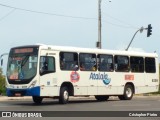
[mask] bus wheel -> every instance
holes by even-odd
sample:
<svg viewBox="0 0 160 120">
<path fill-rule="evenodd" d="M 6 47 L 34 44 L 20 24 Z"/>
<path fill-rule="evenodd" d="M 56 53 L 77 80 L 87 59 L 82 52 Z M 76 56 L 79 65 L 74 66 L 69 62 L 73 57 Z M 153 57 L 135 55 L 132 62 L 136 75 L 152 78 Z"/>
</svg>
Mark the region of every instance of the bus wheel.
<svg viewBox="0 0 160 120">
<path fill-rule="evenodd" d="M 34 96 L 32 96 L 32 98 L 34 102 L 34 103 L 39 104 L 41 104 L 43 99 L 42 97 Z"/>
<path fill-rule="evenodd" d="M 66 87 L 62 87 L 60 91 L 59 102 L 61 104 L 67 104 L 69 99 L 69 95 L 68 88 Z"/>
<path fill-rule="evenodd" d="M 124 89 L 124 94 L 119 96 L 118 96 L 120 100 L 131 100 L 133 96 L 134 90 L 133 92 L 133 87 L 129 84 L 127 84 Z"/>
<path fill-rule="evenodd" d="M 100 95 L 94 97 L 99 101 L 107 101 L 109 98 L 109 96 L 102 95 L 98 96 Z"/>
</svg>

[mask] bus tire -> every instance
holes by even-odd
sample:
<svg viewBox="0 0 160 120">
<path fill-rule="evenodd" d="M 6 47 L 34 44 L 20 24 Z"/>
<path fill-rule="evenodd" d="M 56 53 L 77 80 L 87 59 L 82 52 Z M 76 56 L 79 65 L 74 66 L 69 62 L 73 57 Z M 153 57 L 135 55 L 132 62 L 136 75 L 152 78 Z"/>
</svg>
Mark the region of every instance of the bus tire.
<svg viewBox="0 0 160 120">
<path fill-rule="evenodd" d="M 125 100 L 124 96 L 123 95 L 119 95 L 118 98 L 121 100 Z"/>
<path fill-rule="evenodd" d="M 32 96 L 32 98 L 35 104 L 41 104 L 43 99 L 42 97 L 34 96 Z"/>
<path fill-rule="evenodd" d="M 95 96 L 96 100 L 101 101 L 107 101 L 109 98 L 109 96 L 103 95 L 99 95 Z"/>
<path fill-rule="evenodd" d="M 131 100 L 133 96 L 134 92 L 132 85 L 128 84 L 127 84 L 124 89 L 124 94 L 119 96 L 118 96 L 120 100 Z"/>
<path fill-rule="evenodd" d="M 62 87 L 60 91 L 59 102 L 61 104 L 67 104 L 69 100 L 69 91 L 67 87 Z"/>
</svg>

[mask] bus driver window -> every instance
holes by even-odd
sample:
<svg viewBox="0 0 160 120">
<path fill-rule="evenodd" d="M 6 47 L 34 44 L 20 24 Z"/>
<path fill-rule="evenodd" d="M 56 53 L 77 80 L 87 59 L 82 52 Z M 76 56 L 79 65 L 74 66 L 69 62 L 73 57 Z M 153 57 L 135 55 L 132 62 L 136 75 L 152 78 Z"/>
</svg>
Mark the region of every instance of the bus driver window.
<svg viewBox="0 0 160 120">
<path fill-rule="evenodd" d="M 48 68 L 47 57 L 41 57 L 40 62 L 40 73 L 43 74 L 48 70 Z"/>
</svg>

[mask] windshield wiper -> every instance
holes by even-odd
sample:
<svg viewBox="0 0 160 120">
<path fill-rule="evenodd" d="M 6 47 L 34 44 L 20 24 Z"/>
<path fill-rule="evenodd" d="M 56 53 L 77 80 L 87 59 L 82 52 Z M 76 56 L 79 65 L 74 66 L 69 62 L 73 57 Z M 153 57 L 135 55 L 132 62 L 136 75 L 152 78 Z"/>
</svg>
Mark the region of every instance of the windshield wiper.
<svg viewBox="0 0 160 120">
<path fill-rule="evenodd" d="M 23 67 L 29 58 L 30 55 L 26 55 L 28 56 L 24 56 L 26 57 L 22 60 L 21 67 Z"/>
</svg>

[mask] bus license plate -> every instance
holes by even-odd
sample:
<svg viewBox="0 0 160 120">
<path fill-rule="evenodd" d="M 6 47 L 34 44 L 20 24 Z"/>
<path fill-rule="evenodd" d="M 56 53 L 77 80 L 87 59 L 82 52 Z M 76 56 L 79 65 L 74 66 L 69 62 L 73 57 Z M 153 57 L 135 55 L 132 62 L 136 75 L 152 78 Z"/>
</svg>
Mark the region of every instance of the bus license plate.
<svg viewBox="0 0 160 120">
<path fill-rule="evenodd" d="M 22 93 L 15 93 L 15 97 L 16 95 L 17 97 L 22 95 L 20 94 Z"/>
</svg>

